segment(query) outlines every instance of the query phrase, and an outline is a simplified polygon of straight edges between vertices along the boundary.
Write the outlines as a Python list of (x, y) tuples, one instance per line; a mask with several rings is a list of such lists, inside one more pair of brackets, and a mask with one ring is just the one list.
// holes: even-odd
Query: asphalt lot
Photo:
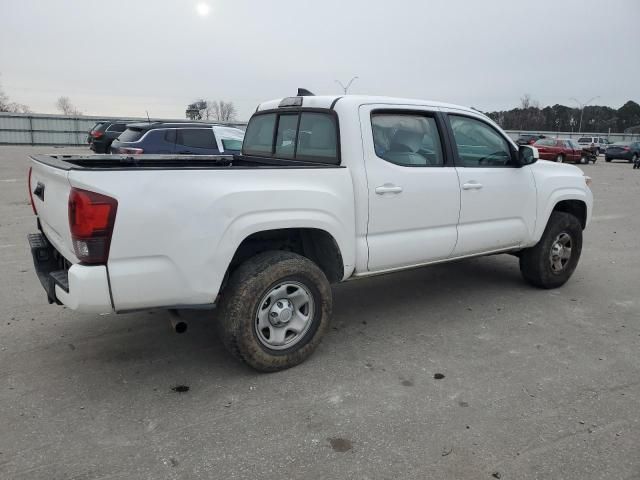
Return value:
[[(29, 152), (62, 152), (55, 148), (0, 147), (0, 398), (0, 479), (314, 478), (409, 479), (640, 479), (640, 173), (626, 163), (605, 164), (602, 156), (596, 164), (581, 167), (594, 178), (595, 218), (586, 233), (581, 263), (569, 283), (556, 291), (535, 290), (521, 280), (516, 258), (504, 254), (336, 285), (333, 329), (313, 357), (297, 368), (274, 374), (258, 374), (231, 359), (216, 337), (211, 313), (193, 313), (187, 334), (173, 334), (166, 312), (100, 316), (81, 314), (48, 304), (35, 275), (25, 236), (36, 229), (25, 186)], [(190, 387), (186, 394), (172, 391), (178, 384)]]

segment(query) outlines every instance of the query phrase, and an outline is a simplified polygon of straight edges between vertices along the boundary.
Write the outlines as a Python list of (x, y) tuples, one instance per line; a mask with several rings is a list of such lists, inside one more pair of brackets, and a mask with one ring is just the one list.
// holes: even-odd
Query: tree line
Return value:
[[(0, 112), (19, 113), (33, 113), (30, 107), (21, 103), (11, 101), (8, 96), (4, 91), (0, 83)], [(81, 116), (82, 112), (72, 103), (68, 96), (60, 96), (56, 102), (56, 109), (65, 115), (74, 116)]]
[(578, 108), (558, 104), (541, 108), (538, 102), (533, 101), (530, 96), (526, 95), (521, 98), (519, 107), (505, 111), (486, 112), (486, 114), (503, 128), (509, 130), (540, 131), (576, 131), (580, 130), (585, 133), (596, 132), (603, 133), (610, 132), (623, 132), (634, 127), (640, 127), (640, 104), (630, 100), (621, 107), (617, 109), (605, 106), (585, 106), (583, 112)]

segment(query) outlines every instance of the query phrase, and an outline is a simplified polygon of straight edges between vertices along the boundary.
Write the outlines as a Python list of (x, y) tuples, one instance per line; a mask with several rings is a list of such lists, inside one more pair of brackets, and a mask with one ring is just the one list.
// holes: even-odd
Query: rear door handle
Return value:
[(397, 194), (402, 192), (403, 188), (400, 186), (398, 186), (390, 184), (384, 184), (384, 185), (376, 187), (375, 190), (376, 194), (381, 195), (388, 193), (392, 193)]
[(479, 183), (475, 182), (471, 182), (463, 184), (463, 189), (466, 190), (478, 190), (483, 188), (483, 185)]

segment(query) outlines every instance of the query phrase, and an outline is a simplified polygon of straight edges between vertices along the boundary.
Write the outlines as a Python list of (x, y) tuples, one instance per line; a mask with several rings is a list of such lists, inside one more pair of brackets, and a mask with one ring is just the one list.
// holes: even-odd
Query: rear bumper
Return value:
[(37, 275), (46, 293), (49, 303), (63, 304), (74, 311), (96, 313), (108, 313), (113, 311), (106, 266), (102, 265), (94, 266), (87, 266), (79, 264), (72, 265), (62, 257), (41, 233), (36, 233), (28, 236), (30, 246)]

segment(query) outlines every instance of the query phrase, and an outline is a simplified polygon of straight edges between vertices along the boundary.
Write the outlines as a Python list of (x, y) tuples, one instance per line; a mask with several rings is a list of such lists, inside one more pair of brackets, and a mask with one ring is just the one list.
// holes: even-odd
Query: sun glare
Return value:
[(198, 15), (203, 16), (207, 16), (210, 12), (210, 6), (206, 3), (202, 2), (197, 4), (196, 9)]

